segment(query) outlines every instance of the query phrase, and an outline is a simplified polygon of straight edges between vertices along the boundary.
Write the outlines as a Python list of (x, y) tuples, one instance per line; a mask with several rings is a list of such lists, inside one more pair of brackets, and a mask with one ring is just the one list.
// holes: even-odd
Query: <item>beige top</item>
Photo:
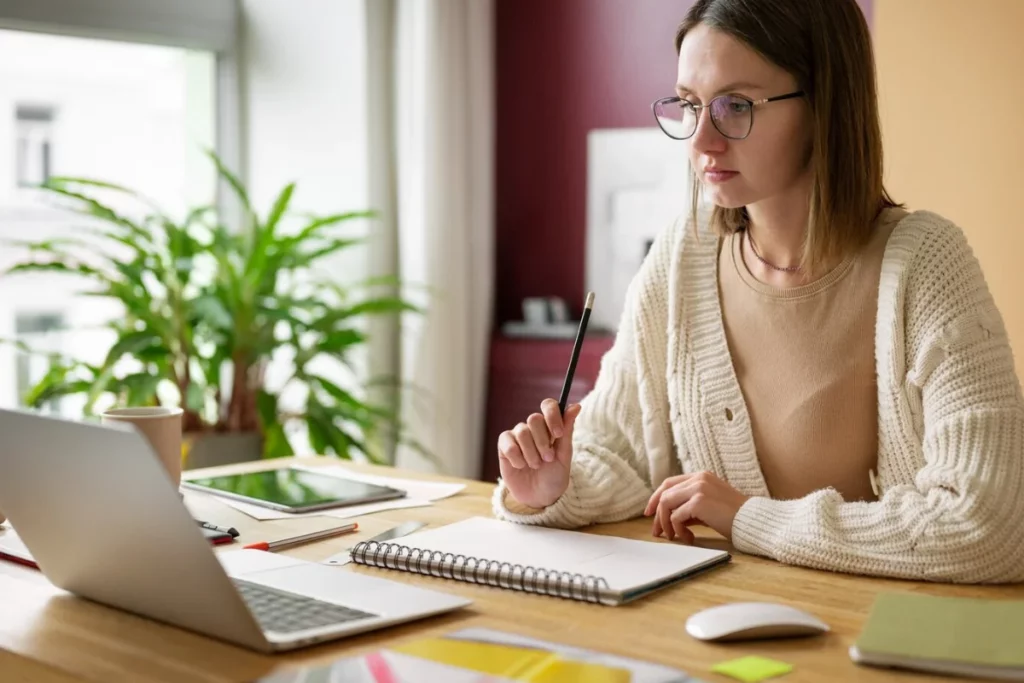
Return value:
[(876, 467), (878, 435), (878, 407), (874, 352), (875, 321), (882, 256), (895, 223), (883, 216), (870, 243), (812, 284), (781, 290), (757, 281), (744, 262), (743, 251), (750, 248), (745, 232), (739, 232), (723, 240), (718, 271), (724, 329), (733, 365), (749, 414), (757, 455), (770, 495), (776, 499), (798, 499), (814, 491), (832, 487), (847, 501), (875, 500), (868, 472)]

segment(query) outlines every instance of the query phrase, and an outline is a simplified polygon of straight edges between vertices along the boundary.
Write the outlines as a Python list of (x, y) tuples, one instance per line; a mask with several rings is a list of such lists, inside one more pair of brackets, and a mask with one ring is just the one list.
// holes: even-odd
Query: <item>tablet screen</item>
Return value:
[(285, 468), (276, 470), (193, 479), (181, 482), (185, 487), (247, 500), (256, 504), (263, 503), (277, 508), (300, 509), (336, 507), (397, 498), (405, 495), (403, 491), (391, 488), (300, 469)]

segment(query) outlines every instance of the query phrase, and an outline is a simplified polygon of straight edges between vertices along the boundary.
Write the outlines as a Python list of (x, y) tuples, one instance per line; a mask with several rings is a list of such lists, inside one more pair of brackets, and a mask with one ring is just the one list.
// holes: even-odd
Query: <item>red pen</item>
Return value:
[(268, 551), (275, 551), (294, 546), (356, 531), (358, 528), (358, 523), (352, 523), (341, 526), (317, 531), (289, 538), (281, 539), (275, 541), (254, 543), (243, 546), (244, 549), (252, 549)]

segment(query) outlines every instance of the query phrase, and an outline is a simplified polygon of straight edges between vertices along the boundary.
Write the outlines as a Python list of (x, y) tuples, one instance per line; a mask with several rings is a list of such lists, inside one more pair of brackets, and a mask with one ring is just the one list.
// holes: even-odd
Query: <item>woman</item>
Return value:
[(694, 200), (701, 194), (714, 206), (708, 217), (684, 216), (660, 235), (630, 287), (615, 344), (606, 355), (593, 393), (561, 415), (553, 400), (498, 439), (501, 479), (494, 498), (495, 514), (511, 521), (567, 527), (651, 516), (654, 535), (692, 543), (691, 524), (705, 524), (732, 541), (735, 549), (793, 564), (870, 575), (959, 582), (1024, 581), (1024, 405), (1004, 325), (961, 230), (933, 213), (903, 211), (882, 186), (882, 152), (869, 30), (855, 0), (698, 0), (677, 30), (678, 92), (653, 106), (663, 131), (685, 143), (695, 175)]

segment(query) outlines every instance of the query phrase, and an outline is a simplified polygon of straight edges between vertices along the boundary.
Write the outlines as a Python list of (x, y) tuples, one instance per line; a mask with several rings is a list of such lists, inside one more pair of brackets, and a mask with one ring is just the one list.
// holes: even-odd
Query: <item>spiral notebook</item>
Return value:
[(617, 606), (636, 599), (658, 589), (728, 562), (731, 558), (729, 552), (662, 542), (650, 542), (510, 523), (488, 518), (474, 517), (451, 525), (410, 535), (397, 542), (360, 542), (351, 549), (352, 560), (358, 564), (429, 575), (501, 588)]

